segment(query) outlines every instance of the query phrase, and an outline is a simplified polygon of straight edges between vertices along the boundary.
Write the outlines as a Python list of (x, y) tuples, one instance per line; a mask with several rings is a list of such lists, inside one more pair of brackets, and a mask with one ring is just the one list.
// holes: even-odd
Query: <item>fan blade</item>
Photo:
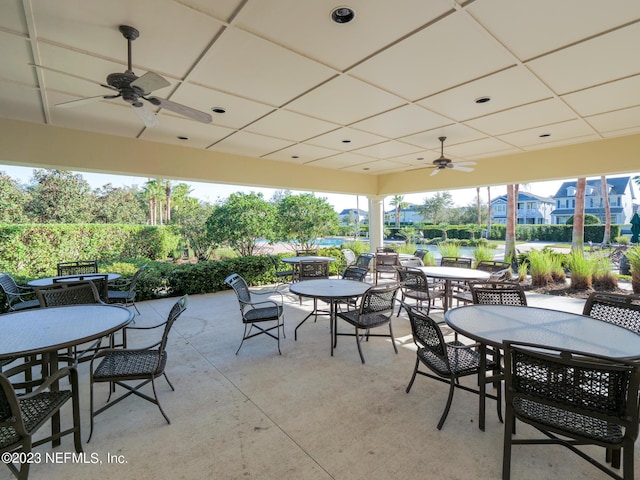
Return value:
[(198, 121), (205, 123), (210, 123), (213, 117), (209, 114), (178, 103), (172, 102), (168, 100), (156, 97), (150, 97), (146, 99), (152, 103), (152, 104), (166, 109), (192, 119)]
[(54, 106), (64, 108), (81, 106), (82, 105), (96, 102), (100, 100), (106, 99), (110, 99), (119, 97), (120, 95), (101, 95), (99, 96), (89, 97), (70, 101), (57, 104)]
[(430, 175), (431, 176), (433, 176), (439, 173), (441, 169), (440, 168), (436, 168)]
[(454, 165), (461, 166), (475, 166), (476, 164), (476, 162), (470, 161), (465, 161), (461, 162), (455, 162)]
[(131, 105), (132, 108), (147, 128), (151, 128), (159, 125), (158, 119), (154, 113), (144, 104), (142, 106), (138, 107)]
[(135, 80), (131, 82), (130, 86), (139, 88), (143, 90), (143, 95), (146, 95), (154, 91), (171, 85), (166, 79), (153, 72), (148, 72), (143, 75)]
[(456, 170), (464, 172), (470, 172), (474, 170), (473, 168), (469, 167), (462, 166), (454, 164), (452, 167), (455, 171)]
[(29, 65), (38, 68), (56, 73), (62, 74), (70, 77), (89, 82), (103, 87), (111, 90), (118, 91), (118, 89), (109, 85), (90, 79), (80, 76), (71, 73), (45, 66), (29, 63)]

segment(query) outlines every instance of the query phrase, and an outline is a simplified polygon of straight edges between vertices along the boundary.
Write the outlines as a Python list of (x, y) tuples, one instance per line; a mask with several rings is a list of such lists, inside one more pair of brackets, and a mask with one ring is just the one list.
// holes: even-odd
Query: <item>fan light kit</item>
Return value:
[(472, 165), (473, 166), (477, 164), (471, 161), (463, 162), (452, 162), (452, 160), (445, 158), (443, 153), (444, 143), (447, 137), (442, 136), (438, 138), (441, 143), (441, 156), (437, 159), (432, 162), (433, 166), (427, 168), (436, 168), (430, 175), (432, 176), (438, 174), (442, 170), (449, 168), (465, 172), (469, 172), (473, 171)]
[[(146, 127), (154, 127), (159, 123), (154, 113), (142, 99), (154, 106), (163, 108), (191, 119), (205, 123), (209, 123), (213, 120), (210, 114), (161, 98), (149, 95), (154, 91), (171, 85), (167, 80), (154, 72), (148, 72), (139, 77), (132, 71), (132, 42), (139, 37), (139, 31), (133, 27), (121, 24), (118, 29), (127, 41), (128, 47), (127, 70), (123, 73), (110, 73), (106, 79), (106, 84), (95, 82), (99, 85), (115, 92), (114, 94), (95, 96), (58, 104), (57, 107), (70, 107), (104, 99), (110, 100), (121, 97), (125, 102), (129, 103)], [(69, 75), (71, 74), (39, 65), (34, 66)]]

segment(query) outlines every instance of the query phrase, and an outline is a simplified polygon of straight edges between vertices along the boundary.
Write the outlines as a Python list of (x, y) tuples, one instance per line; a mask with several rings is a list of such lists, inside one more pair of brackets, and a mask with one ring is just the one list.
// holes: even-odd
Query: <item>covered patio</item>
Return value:
[[(329, 354), (329, 331), (326, 317), (300, 328), (297, 342), (293, 340), (293, 329), (313, 305), (309, 300), (300, 305), (296, 296), (285, 294), (286, 339), (281, 343), (282, 355), (277, 354), (275, 341), (263, 336), (247, 341), (238, 355), (234, 355), (242, 330), (235, 294), (228, 291), (214, 294), (190, 296), (188, 310), (176, 321), (170, 340), (167, 373), (177, 389), (173, 393), (161, 378), (158, 383), (160, 400), (172, 423), (168, 426), (154, 405), (131, 397), (97, 417), (92, 442), (84, 445), (87, 458), (97, 458), (103, 463), (71, 463), (32, 465), (31, 480), (51, 480), (71, 478), (100, 479), (178, 478), (343, 479), (408, 479), (437, 477), (451, 479), (496, 479), (501, 475), (503, 425), (498, 421), (492, 403), (488, 404), (486, 432), (477, 427), (478, 397), (462, 391), (456, 392), (449, 416), (441, 432), (435, 428), (445, 403), (448, 386), (425, 378), (418, 378), (410, 394), (405, 393), (415, 359), (408, 320), (403, 315), (393, 320), (399, 351), (396, 356), (387, 340), (373, 339), (363, 346), (368, 363), (361, 365), (353, 339), (341, 338), (333, 358)], [(512, 479), (560, 478), (602, 479), (601, 473), (564, 448), (539, 446), (514, 448)], [(138, 303), (142, 315), (135, 320), (138, 325), (152, 324), (164, 319), (175, 299), (168, 298)], [(528, 294), (529, 305), (581, 312), (583, 300)], [(81, 406), (84, 440), (89, 432), (87, 363), (80, 366)], [(107, 389), (104, 384), (97, 389), (97, 402), (106, 400)], [(57, 451), (73, 452), (71, 440), (65, 439)], [(0, 478), (11, 478), (7, 469), (1, 469)], [(130, 335), (130, 344), (145, 340)], [(41, 446), (38, 451), (51, 451), (50, 446)], [(519, 432), (526, 433), (526, 426), (519, 426)], [(436, 309), (434, 319), (443, 317)]]

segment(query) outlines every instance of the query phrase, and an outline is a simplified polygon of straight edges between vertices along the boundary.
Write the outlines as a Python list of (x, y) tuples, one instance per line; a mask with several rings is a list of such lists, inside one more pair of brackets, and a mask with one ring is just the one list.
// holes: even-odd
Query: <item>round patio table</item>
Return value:
[[(54, 373), (58, 368), (58, 351), (105, 337), (125, 327), (133, 318), (133, 312), (121, 306), (96, 305), (79, 305), (33, 309), (0, 315), (0, 359), (9, 359), (41, 354), (47, 370)], [(60, 432), (59, 413), (52, 418), (52, 435)], [(53, 446), (60, 445), (60, 438), (53, 440)], [(52, 385), (53, 390), (58, 385)]]
[(452, 301), (452, 291), (451, 284), (452, 280), (464, 282), (472, 280), (487, 280), (490, 276), (489, 272), (473, 269), (456, 267), (428, 266), (418, 267), (428, 277), (445, 280), (445, 293), (443, 305), (445, 313), (451, 307)]
[(610, 323), (578, 314), (536, 307), (508, 305), (469, 305), (450, 310), (445, 315), (445, 321), (452, 329), (468, 338), (479, 342), (480, 362), (479, 383), (480, 387), (480, 409), (479, 428), (484, 430), (485, 394), (484, 384), (494, 382), (493, 378), (487, 379), (483, 363), (486, 362), (487, 345), (502, 351), (504, 340), (532, 343), (563, 349), (572, 350), (626, 360), (640, 360), (640, 336), (634, 332)]
[[(300, 296), (304, 297), (324, 300), (330, 304), (330, 324), (331, 356), (333, 356), (334, 343), (335, 339), (334, 335), (336, 318), (336, 305), (338, 301), (362, 296), (371, 286), (370, 284), (347, 279), (313, 279), (299, 282), (290, 285), (289, 288), (291, 292)], [(296, 330), (308, 319), (309, 315), (297, 325)]]

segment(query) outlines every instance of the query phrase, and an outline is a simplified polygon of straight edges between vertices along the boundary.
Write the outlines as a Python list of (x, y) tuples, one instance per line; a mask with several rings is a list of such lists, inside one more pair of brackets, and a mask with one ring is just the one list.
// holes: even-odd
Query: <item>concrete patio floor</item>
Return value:
[[(419, 376), (409, 394), (404, 393), (416, 360), (408, 319), (402, 315), (392, 321), (400, 352), (396, 355), (387, 339), (373, 338), (362, 346), (367, 364), (361, 365), (354, 338), (340, 337), (335, 354), (331, 357), (327, 317), (305, 323), (294, 342), (294, 328), (313, 305), (308, 299), (301, 307), (296, 296), (285, 294), (286, 339), (281, 342), (282, 355), (277, 354), (275, 341), (263, 336), (246, 341), (238, 356), (234, 355), (243, 332), (236, 299), (233, 291), (190, 296), (188, 308), (176, 323), (170, 339), (167, 372), (177, 391), (173, 392), (162, 378), (157, 381), (160, 400), (172, 423), (167, 425), (156, 406), (132, 396), (97, 417), (92, 442), (84, 444), (87, 461), (97, 460), (101, 463), (45, 462), (31, 466), (31, 480), (84, 479), (272, 479), (339, 480), (362, 479), (501, 479), (503, 425), (498, 421), (492, 400), (487, 405), (487, 431), (477, 429), (478, 396), (460, 390), (455, 393), (452, 408), (442, 431), (435, 427), (447, 400), (448, 385)], [(514, 446), (512, 479), (605, 479), (603, 473), (560, 446)], [(164, 319), (176, 299), (169, 298), (138, 303), (141, 314), (136, 320), (136, 325), (151, 325)], [(584, 300), (529, 294), (529, 305), (581, 312)], [(89, 435), (89, 397), (88, 364), (80, 365), (81, 409), (84, 443)], [(107, 385), (97, 385), (96, 398), (99, 404), (107, 399)], [(73, 452), (73, 445), (69, 437), (54, 451)], [(130, 346), (147, 344), (143, 337), (129, 335)], [(7, 468), (0, 469), (0, 479), (12, 478)], [(43, 453), (52, 451), (48, 444), (36, 449)], [(604, 458), (604, 449), (593, 449), (597, 457)], [(519, 425), (518, 433), (526, 433), (529, 429)], [(441, 310), (435, 310), (432, 316), (442, 318)]]

